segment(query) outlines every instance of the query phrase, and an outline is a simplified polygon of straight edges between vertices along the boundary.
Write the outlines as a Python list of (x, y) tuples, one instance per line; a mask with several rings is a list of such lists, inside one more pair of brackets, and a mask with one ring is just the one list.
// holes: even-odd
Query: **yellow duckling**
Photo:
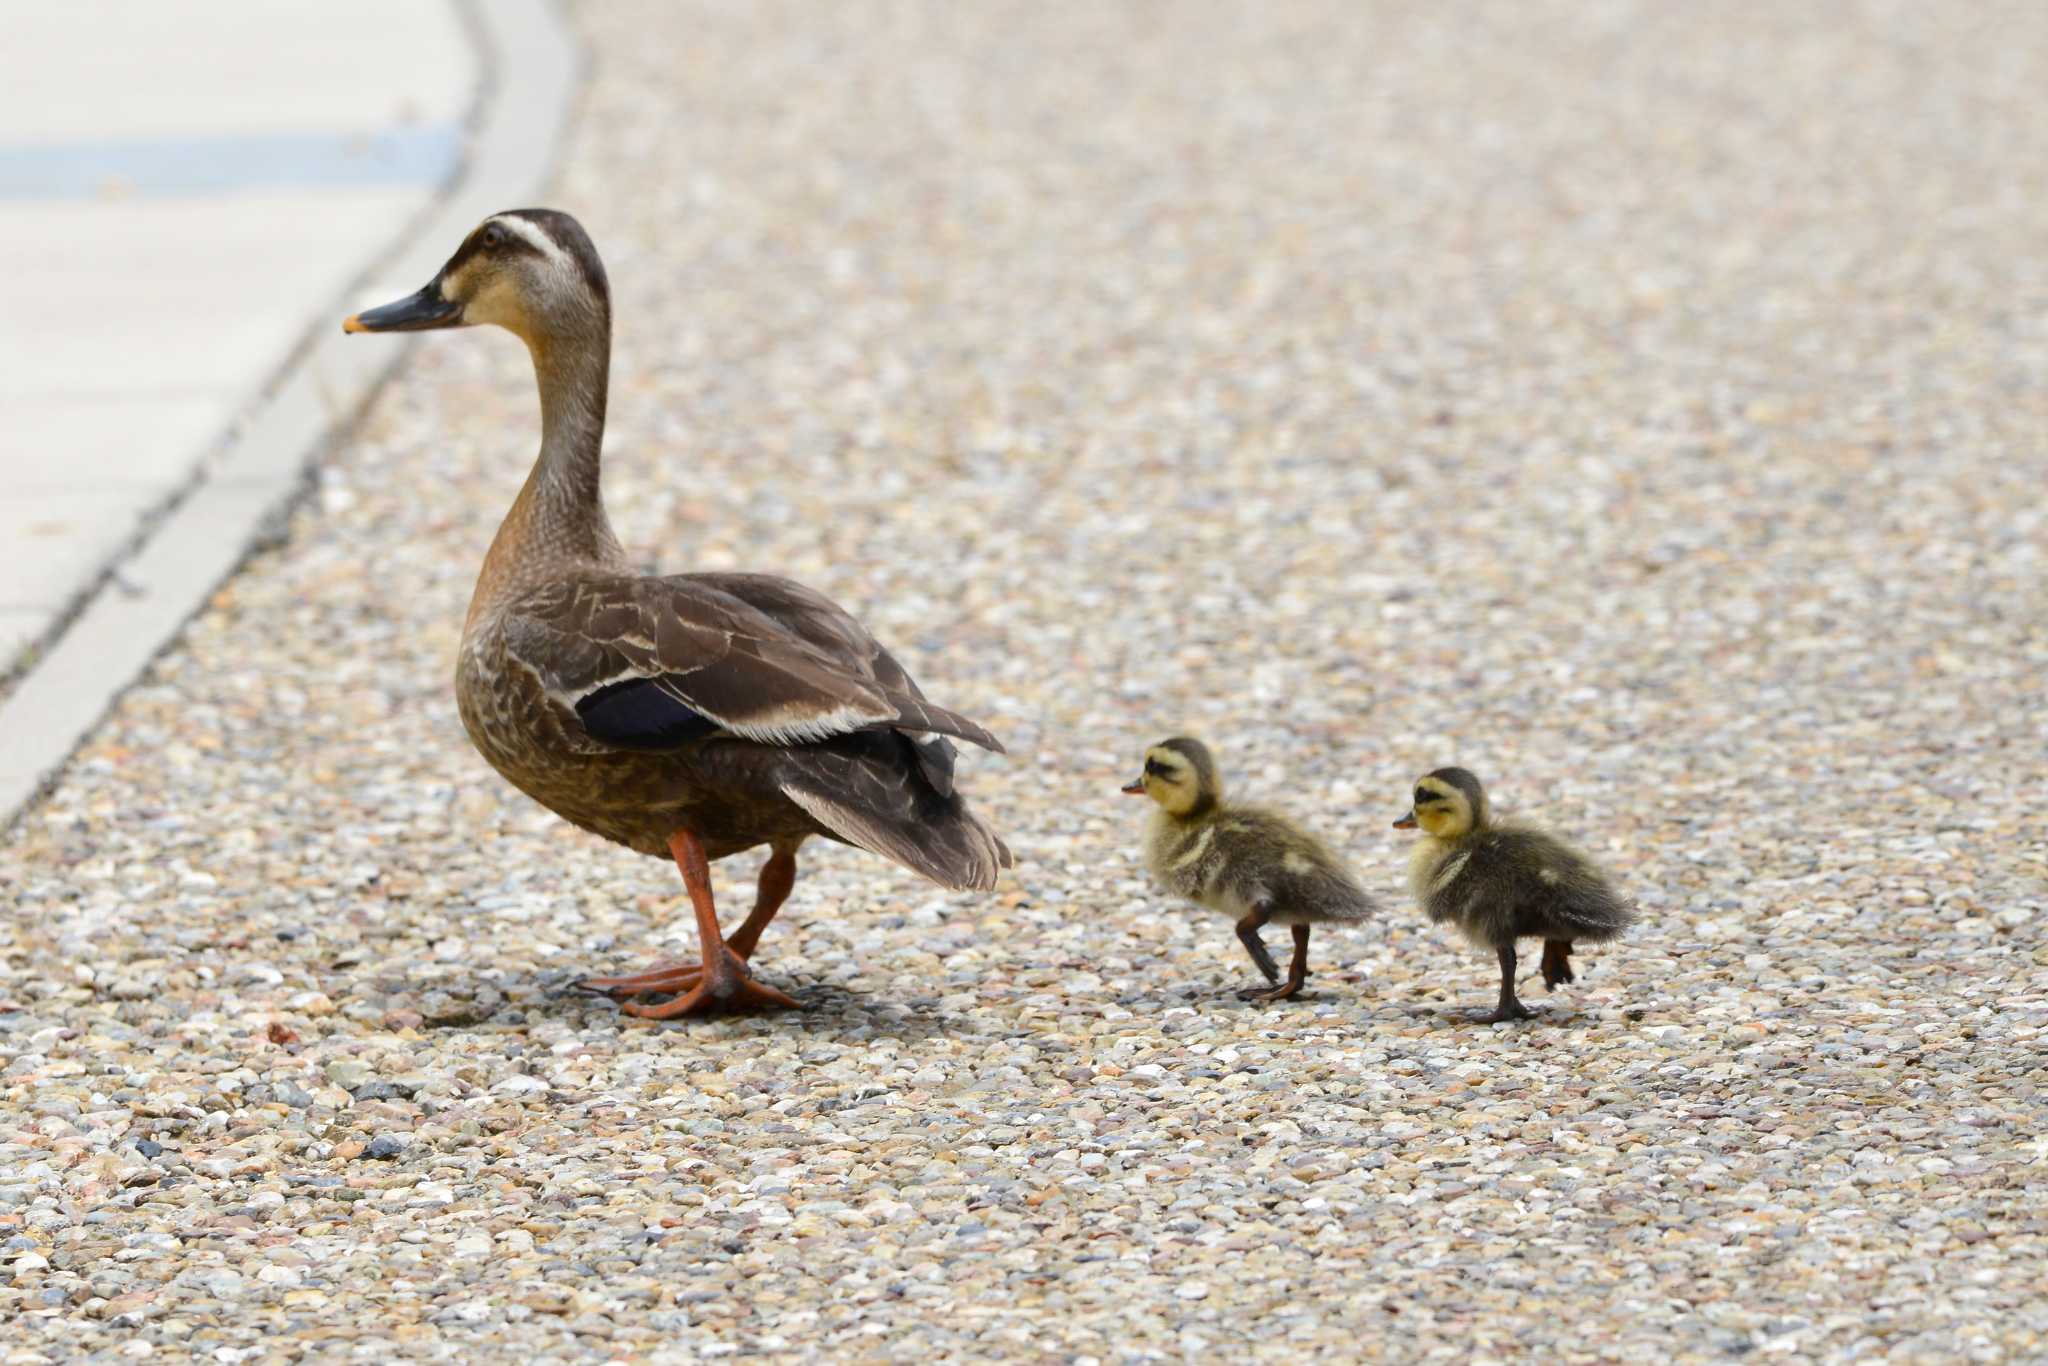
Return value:
[(1546, 941), (1540, 966), (1548, 989), (1576, 979), (1569, 962), (1574, 940), (1603, 941), (1618, 937), (1637, 921), (1637, 911), (1587, 856), (1544, 831), (1519, 824), (1495, 821), (1480, 781), (1464, 768), (1446, 766), (1416, 781), (1411, 811), (1393, 823), (1397, 829), (1421, 827), (1426, 833), (1411, 857), (1410, 880), (1414, 894), (1432, 922), (1451, 922), (1473, 943), (1497, 952), (1502, 978), (1497, 1008), (1481, 1020), (1490, 1023), (1533, 1017), (1515, 993), (1516, 939), (1537, 936)]
[[(1358, 922), (1378, 908), (1345, 865), (1317, 838), (1281, 814), (1264, 808), (1224, 803), (1218, 772), (1209, 749), (1198, 740), (1178, 736), (1148, 748), (1141, 777), (1121, 789), (1125, 794), (1150, 796), (1158, 806), (1144, 840), (1147, 864), (1154, 876), (1170, 891), (1235, 920), (1238, 937), (1272, 987), (1240, 991), (1240, 998), (1264, 1003), (1295, 996), (1305, 983), (1311, 925), (1320, 922)], [(1289, 925), (1295, 949), (1285, 982), (1258, 932), (1268, 922)]]

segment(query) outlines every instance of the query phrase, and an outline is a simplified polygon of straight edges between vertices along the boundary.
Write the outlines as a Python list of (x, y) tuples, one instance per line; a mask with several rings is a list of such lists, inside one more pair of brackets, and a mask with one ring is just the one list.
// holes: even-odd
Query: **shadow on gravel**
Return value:
[[(774, 981), (802, 1003), (803, 1009), (773, 1011), (733, 1018), (770, 1022), (792, 1033), (811, 1037), (866, 1041), (881, 1037), (916, 1042), (942, 1037), (961, 1038), (978, 1033), (973, 1023), (943, 1012), (932, 999), (880, 998), (835, 984), (809, 982), (798, 976)], [(618, 1013), (616, 1001), (602, 994), (577, 990), (580, 974), (552, 974), (539, 983), (538, 997), (520, 1003), (527, 1017), (554, 1016), (577, 1022), (598, 1012)], [(671, 1021), (632, 1021), (650, 1028), (689, 1028), (695, 1021), (683, 1019)]]
[(906, 1042), (920, 1042), (941, 1037), (959, 1039), (983, 1033), (973, 1022), (943, 1011), (933, 999), (880, 998), (833, 984), (801, 984), (788, 989), (805, 1005), (802, 1011), (783, 1011), (780, 1017), (811, 1037), (856, 1039), (891, 1038)]

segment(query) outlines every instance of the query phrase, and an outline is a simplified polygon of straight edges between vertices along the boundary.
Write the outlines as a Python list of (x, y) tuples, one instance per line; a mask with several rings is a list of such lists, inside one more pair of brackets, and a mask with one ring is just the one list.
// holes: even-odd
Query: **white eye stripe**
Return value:
[(505, 232), (513, 233), (557, 264), (568, 265), (568, 257), (559, 245), (547, 234), (531, 223), (510, 214), (487, 220)]

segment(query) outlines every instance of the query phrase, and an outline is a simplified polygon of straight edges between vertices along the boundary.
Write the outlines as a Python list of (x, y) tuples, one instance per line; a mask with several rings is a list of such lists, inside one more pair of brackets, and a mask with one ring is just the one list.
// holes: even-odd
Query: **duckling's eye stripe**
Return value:
[(1171, 778), (1174, 772), (1170, 767), (1155, 759), (1147, 759), (1145, 766), (1146, 773), (1166, 778)]

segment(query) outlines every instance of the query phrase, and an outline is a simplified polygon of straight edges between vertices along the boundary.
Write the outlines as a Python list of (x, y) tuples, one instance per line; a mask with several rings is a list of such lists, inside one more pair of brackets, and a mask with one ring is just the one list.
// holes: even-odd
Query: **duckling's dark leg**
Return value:
[[(760, 936), (791, 892), (796, 874), (795, 845), (776, 845), (759, 873), (756, 904), (746, 921), (726, 941), (727, 946), (744, 961), (750, 961)], [(639, 974), (586, 979), (575, 984), (579, 989), (618, 996), (630, 996), (645, 993), (684, 993), (695, 987), (703, 976), (701, 966), (695, 962), (669, 964)]]
[(687, 1014), (724, 1012), (773, 1006), (795, 1007), (799, 1004), (787, 995), (750, 977), (745, 960), (726, 944), (719, 927), (711, 887), (708, 860), (700, 842), (689, 831), (679, 831), (670, 837), (669, 848), (682, 874), (695, 914), (702, 956), (700, 980), (682, 994), (658, 1005), (624, 1004), (621, 1011), (643, 1018), (665, 1019)]
[(1520, 1003), (1515, 992), (1516, 956), (1515, 944), (1512, 940), (1497, 947), (1502, 975), (1499, 1000), (1496, 1008), (1491, 1014), (1480, 1017), (1482, 1024), (1533, 1018), (1533, 1013)]
[(1294, 943), (1294, 950), (1286, 981), (1270, 989), (1252, 989), (1239, 993), (1243, 999), (1261, 1003), (1291, 998), (1301, 990), (1308, 974), (1307, 963), (1310, 925), (1304, 923), (1291, 926)]
[(1542, 973), (1547, 989), (1553, 990), (1561, 983), (1570, 983), (1576, 980), (1570, 961), (1572, 945), (1569, 940), (1547, 939), (1545, 943), (1541, 964)]
[[(1262, 903), (1236, 923), (1236, 933), (1256, 965), (1269, 982), (1278, 983), (1280, 971), (1258, 932), (1270, 920), (1270, 911)], [(1255, 988), (1238, 994), (1245, 999), (1265, 989)]]

